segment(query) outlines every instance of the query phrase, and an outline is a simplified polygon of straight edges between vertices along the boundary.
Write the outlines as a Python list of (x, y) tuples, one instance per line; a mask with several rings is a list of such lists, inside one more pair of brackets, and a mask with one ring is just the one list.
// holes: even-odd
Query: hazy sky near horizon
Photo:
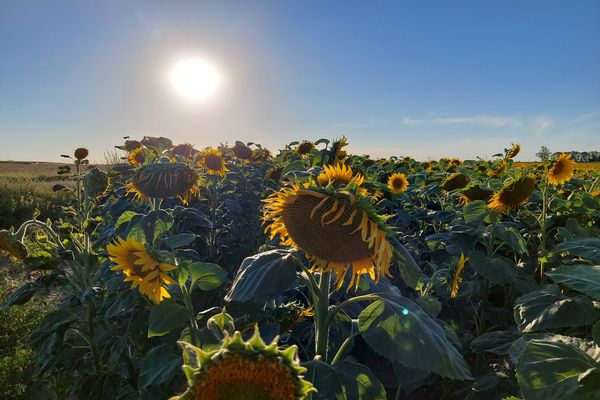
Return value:
[[(554, 151), (600, 150), (600, 0), (557, 1), (553, 0), (375, 1), (263, 0), (233, 1), (37, 1), (3, 0), (0, 4), (0, 160), (60, 160), (59, 155), (80, 146), (90, 148), (92, 161), (102, 161), (104, 152), (123, 142), (122, 137), (167, 136), (176, 143), (191, 142), (198, 148), (238, 140), (259, 142), (274, 151), (292, 140), (349, 137), (351, 153), (377, 156), (410, 155), (419, 159), (450, 157), (470, 158), (491, 156), (514, 142), (523, 144), (521, 160), (531, 160), (542, 144)], [(200, 103), (181, 99), (166, 82), (170, 65), (188, 55), (207, 59), (220, 71), (223, 81), (215, 96)]]

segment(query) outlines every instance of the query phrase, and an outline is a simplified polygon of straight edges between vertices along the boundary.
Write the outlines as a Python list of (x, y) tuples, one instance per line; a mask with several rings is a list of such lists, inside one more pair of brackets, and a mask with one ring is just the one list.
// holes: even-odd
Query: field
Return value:
[(347, 139), (293, 142), (274, 154), (258, 145), (239, 142), (198, 150), (190, 145), (175, 145), (165, 137), (122, 143), (124, 162), (102, 167), (87, 165), (88, 150), (78, 148), (65, 164), (0, 162), (0, 367), (0, 398), (103, 399), (494, 399), (600, 399), (600, 163), (574, 164), (566, 155), (541, 163), (513, 162), (521, 147), (516, 145), (490, 160), (445, 159), (421, 162), (407, 156), (376, 159), (350, 154)]

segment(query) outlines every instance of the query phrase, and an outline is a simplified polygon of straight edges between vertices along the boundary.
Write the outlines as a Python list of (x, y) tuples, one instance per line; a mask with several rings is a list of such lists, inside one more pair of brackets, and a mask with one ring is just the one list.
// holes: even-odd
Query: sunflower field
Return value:
[(544, 163), (514, 165), (513, 159), (521, 149), (517, 143), (488, 160), (446, 159), (420, 162), (408, 157), (374, 158), (349, 154), (347, 139), (292, 142), (275, 154), (258, 144), (238, 142), (201, 150), (160, 137), (146, 137), (119, 145), (124, 160), (105, 171), (87, 164), (88, 150), (77, 148), (62, 171), (70, 180), (52, 189), (63, 194), (59, 217), (42, 221), (37, 211), (22, 225), (0, 231), (0, 251), (23, 269), (34, 272), (32, 279), (12, 292), (0, 307), (0, 313), (52, 295), (57, 305), (40, 320), (27, 340), (33, 354), (32, 379), (43, 388), (43, 399), (195, 399), (199, 400), (392, 399), (600, 399), (600, 170), (576, 164), (567, 153)]

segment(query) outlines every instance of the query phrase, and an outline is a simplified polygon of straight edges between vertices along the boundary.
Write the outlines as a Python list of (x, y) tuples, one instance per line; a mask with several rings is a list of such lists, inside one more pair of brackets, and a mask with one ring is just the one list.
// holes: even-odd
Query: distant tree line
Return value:
[[(569, 152), (563, 152), (569, 154), (570, 154), (572, 159), (577, 162), (600, 162), (600, 151), (585, 151), (581, 152), (577, 151), (571, 151)], [(542, 146), (539, 152), (535, 155), (543, 161), (550, 159), (558, 158), (562, 152), (551, 152), (546, 146)]]

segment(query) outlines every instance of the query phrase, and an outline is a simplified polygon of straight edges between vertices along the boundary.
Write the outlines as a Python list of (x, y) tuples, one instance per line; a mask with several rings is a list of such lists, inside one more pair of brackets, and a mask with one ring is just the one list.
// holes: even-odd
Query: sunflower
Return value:
[(496, 169), (490, 169), (487, 174), (489, 176), (498, 176), (505, 172), (507, 169), (507, 163), (503, 161)]
[(278, 336), (268, 345), (262, 340), (257, 327), (250, 340), (244, 341), (240, 332), (236, 331), (233, 336), (226, 335), (220, 349), (206, 351), (185, 342), (178, 342), (184, 349), (184, 363), (183, 370), (188, 380), (188, 388), (183, 394), (170, 398), (172, 400), (304, 400), (310, 392), (315, 390), (311, 383), (302, 378), (306, 368), (301, 366), (297, 354), (297, 346), (293, 345), (284, 350), (277, 347)]
[(142, 147), (143, 145), (139, 141), (135, 140), (126, 140), (125, 142), (124, 149), (129, 152), (133, 152), (132, 151)]
[(467, 256), (466, 258), (462, 252), (455, 269), (454, 276), (451, 285), (451, 298), (453, 299), (457, 297), (459, 292), (459, 284), (463, 281), (462, 274), (465, 264), (469, 259)]
[(180, 144), (176, 146), (171, 149), (171, 153), (176, 156), (179, 156), (191, 159), (195, 156), (198, 151), (194, 149), (193, 145), (188, 143), (183, 143), (185, 144)]
[(458, 166), (462, 164), (462, 161), (458, 158), (452, 158), (449, 162), (450, 165), (454, 166)]
[(284, 168), (282, 167), (275, 167), (269, 170), (268, 170), (265, 176), (265, 180), (270, 180), (279, 181)]
[(511, 159), (515, 157), (519, 154), (521, 148), (520, 144), (513, 144), (512, 148), (507, 151), (506, 154), (505, 158), (507, 159)]
[(330, 164), (336, 164), (343, 163), (347, 155), (347, 153), (343, 148), (348, 145), (347, 137), (343, 136), (338, 140), (334, 141), (331, 148), (329, 156)]
[(247, 145), (240, 141), (236, 141), (234, 147), (233, 146), (233, 151), (238, 158), (242, 160), (250, 160), (252, 157), (253, 152), (252, 151)]
[(407, 189), (409, 183), (404, 173), (394, 173), (389, 177), (387, 185), (390, 190), (392, 194), (399, 194), (403, 192)]
[(558, 159), (551, 167), (547, 175), (548, 179), (548, 183), (552, 185), (556, 185), (563, 184), (573, 176), (573, 171), (576, 164), (575, 161), (571, 160), (571, 156), (564, 153), (562, 153)]
[(17, 259), (22, 260), (26, 258), (28, 254), (27, 249), (23, 243), (16, 238), (12, 231), (4, 230), (0, 230), (0, 253), (5, 252)]
[(126, 185), (128, 194), (131, 193), (137, 198), (141, 199), (148, 198), (158, 198), (162, 199), (171, 198), (179, 198), (184, 204), (188, 203), (190, 197), (198, 192), (198, 186), (199, 176), (193, 169), (182, 163), (171, 163), (167, 162), (150, 164), (140, 167), (134, 174)]
[(450, 191), (463, 188), (467, 186), (470, 180), (469, 177), (461, 173), (454, 173), (448, 177), (443, 181), (442, 186), (445, 191)]
[(317, 180), (320, 185), (324, 187), (328, 186), (330, 184), (335, 188), (343, 187), (353, 182), (357, 187), (362, 185), (364, 178), (361, 174), (353, 175), (352, 169), (342, 164), (337, 164), (335, 165), (324, 165), (324, 171), (317, 176)]
[(386, 237), (392, 230), (384, 224), (387, 217), (378, 215), (372, 208), (372, 199), (362, 194), (353, 182), (344, 187), (334, 188), (332, 184), (324, 188), (316, 185), (306, 184), (302, 186), (294, 185), (282, 189), (265, 200), (266, 204), (263, 220), (269, 223), (264, 232), (270, 232), (270, 239), (279, 236), (283, 245), (293, 246), (302, 250), (313, 263), (313, 271), (334, 272), (338, 290), (344, 283), (344, 279), (349, 272), (351, 276), (349, 287), (358, 287), (362, 275), (367, 274), (377, 282), (381, 276), (389, 276), (389, 268), (392, 258), (392, 247)]
[(143, 149), (142, 147), (138, 147), (130, 152), (128, 156), (128, 162), (132, 165), (136, 166), (140, 166), (144, 164), (146, 158), (144, 154)]
[(88, 149), (84, 148), (78, 148), (74, 151), (74, 155), (76, 159), (80, 161), (84, 159), (88, 156), (89, 153)]
[(501, 213), (506, 213), (526, 202), (535, 189), (536, 180), (534, 176), (529, 175), (520, 178), (506, 185), (500, 190), (494, 193), (491, 197), (488, 203), (488, 208)]
[(108, 190), (110, 183), (110, 179), (106, 173), (100, 170), (95, 166), (84, 175), (83, 179), (83, 183), (86, 194), (90, 199), (95, 199), (105, 194)]
[(110, 259), (115, 265), (109, 269), (116, 271), (122, 271), (126, 277), (123, 282), (132, 282), (131, 288), (139, 287), (141, 293), (157, 304), (165, 298), (171, 297), (164, 286), (176, 283), (166, 272), (176, 269), (177, 267), (168, 264), (162, 263), (149, 252), (143, 244), (131, 239), (126, 240), (119, 237), (115, 242), (107, 244), (107, 251)]
[(315, 147), (315, 146), (312, 142), (308, 141), (304, 141), (298, 145), (295, 150), (298, 154), (303, 155), (309, 154)]
[(470, 185), (462, 191), (459, 198), (459, 202), (462, 206), (472, 201), (478, 200), (482, 200), (487, 202), (494, 193), (492, 189), (483, 188), (479, 185)]
[(225, 165), (225, 161), (220, 151), (216, 149), (212, 148), (208, 148), (202, 152), (201, 155), (200, 165), (206, 169), (210, 173), (219, 175), (223, 177), (228, 170)]
[(254, 150), (253, 150), (252, 154), (251, 161), (261, 163), (261, 162), (265, 162), (271, 159), (272, 158), (272, 154), (271, 153), (268, 149), (264, 148), (261, 147)]

